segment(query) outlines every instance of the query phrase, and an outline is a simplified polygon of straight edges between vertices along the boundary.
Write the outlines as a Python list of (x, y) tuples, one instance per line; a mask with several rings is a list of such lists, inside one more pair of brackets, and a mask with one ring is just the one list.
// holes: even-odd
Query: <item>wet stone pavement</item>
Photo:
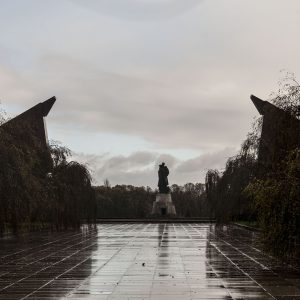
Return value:
[(7, 237), (0, 239), (0, 299), (116, 299), (120, 300), (131, 299), (162, 299), (167, 300), (206, 299), (300, 299), (300, 272), (290, 267), (283, 267), (274, 260), (261, 252), (257, 240), (257, 234), (236, 226), (216, 226), (211, 224), (191, 223), (163, 223), (157, 224), (137, 223), (133, 224), (118, 223), (116, 224), (100, 224), (94, 227), (83, 226), (81, 232), (47, 233), (33, 234), (18, 238)]

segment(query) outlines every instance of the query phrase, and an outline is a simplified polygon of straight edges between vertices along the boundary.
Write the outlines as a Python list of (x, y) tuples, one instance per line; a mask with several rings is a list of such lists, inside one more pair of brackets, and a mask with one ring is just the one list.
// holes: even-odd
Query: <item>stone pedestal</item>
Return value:
[(171, 194), (164, 194), (160, 193), (156, 195), (156, 201), (153, 203), (152, 214), (158, 216), (175, 216), (176, 214), (175, 206), (174, 205), (172, 201)]

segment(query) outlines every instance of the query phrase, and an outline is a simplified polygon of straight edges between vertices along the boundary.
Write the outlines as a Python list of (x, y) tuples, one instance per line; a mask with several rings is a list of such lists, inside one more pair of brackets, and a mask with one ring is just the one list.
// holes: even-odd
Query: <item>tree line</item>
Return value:
[[(111, 186), (108, 180), (105, 180), (104, 185), (94, 187), (96, 195), (97, 209), (97, 218), (150, 218), (151, 214), (152, 206), (158, 191), (149, 187), (137, 187), (130, 185), (119, 185)], [(198, 217), (206, 214), (207, 207), (205, 199), (204, 184), (198, 183), (199, 184), (188, 183), (182, 186), (175, 184), (170, 187), (172, 198), (176, 208), (177, 217)]]

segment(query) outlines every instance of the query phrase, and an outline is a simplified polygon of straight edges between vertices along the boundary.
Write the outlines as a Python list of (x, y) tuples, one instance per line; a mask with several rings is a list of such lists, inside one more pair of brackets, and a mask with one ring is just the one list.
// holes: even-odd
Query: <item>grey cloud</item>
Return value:
[(74, 153), (72, 159), (76, 160), (87, 165), (91, 171), (95, 182), (95, 184), (102, 184), (105, 179), (109, 179), (112, 184), (130, 184), (144, 186), (150, 185), (155, 186), (154, 173), (154, 165), (157, 154), (144, 151), (146, 152), (137, 152), (127, 156), (120, 155), (112, 157), (108, 155), (101, 156), (93, 155), (87, 155), (83, 153)]
[(134, 153), (129, 156), (129, 159), (134, 161), (136, 165), (148, 164), (152, 162), (155, 155), (154, 153), (148, 152), (139, 151)]
[(102, 14), (120, 18), (124, 19), (145, 21), (146, 20), (158, 20), (171, 18), (175, 16), (180, 15), (194, 8), (199, 5), (202, 0), (133, 0), (69, 0), (75, 3), (91, 10)]
[(160, 163), (165, 162), (168, 166), (172, 168), (174, 166), (175, 166), (178, 161), (174, 156), (167, 154), (160, 154), (160, 155), (156, 157), (155, 165), (157, 168)]
[(32, 82), (29, 78), (27, 79), (11, 68), (2, 64), (0, 64), (0, 89), (1, 93), (0, 97), (0, 101), (4, 104), (8, 103), (8, 104), (17, 102), (22, 103), (26, 103), (26, 99), (35, 98), (35, 92), (31, 88)]
[[(110, 132), (142, 137), (161, 148), (190, 148), (207, 150), (211, 148), (219, 149), (231, 144), (239, 142), (241, 134), (249, 125), (245, 116), (243, 104), (232, 105), (231, 92), (226, 96), (226, 89), (222, 96), (223, 106), (216, 102), (214, 96), (207, 92), (196, 95), (183, 84), (178, 86), (166, 83), (162, 80), (155, 81), (109, 72), (105, 72), (77, 60), (66, 58), (62, 56), (50, 56), (41, 61), (40, 69), (36, 71), (39, 76), (40, 86), (34, 91), (38, 94), (52, 93), (56, 91), (57, 101), (52, 121), (60, 122), (61, 126), (68, 124), (81, 127), (87, 130), (97, 132)], [(29, 91), (34, 85), (34, 79), (30, 78)], [(236, 123), (243, 125), (236, 128)]]
[(226, 148), (221, 151), (213, 153), (206, 153), (193, 159), (184, 160), (180, 160), (168, 154), (162, 154), (155, 152), (137, 152), (127, 156), (111, 156), (107, 154), (101, 156), (93, 155), (88, 155), (81, 153), (73, 154), (75, 159), (87, 165), (91, 170), (96, 184), (102, 184), (105, 179), (108, 179), (113, 185), (118, 184), (131, 184), (135, 185), (156, 187), (157, 183), (157, 173), (158, 163), (165, 161), (170, 170), (170, 184), (183, 184), (189, 182), (203, 182), (205, 174), (208, 169), (214, 168), (220, 169), (224, 167), (227, 159), (236, 153), (236, 149), (230, 148)]
[(237, 153), (237, 149), (232, 147), (233, 148), (226, 148), (218, 152), (206, 153), (198, 157), (184, 161), (176, 168), (176, 171), (180, 173), (190, 173), (197, 172), (200, 170), (199, 169), (207, 171), (209, 169), (223, 169), (228, 158), (236, 154)]
[[(77, 147), (81, 136), (87, 133), (96, 138), (89, 141), (93, 146), (86, 145), (86, 152), (109, 151), (122, 154), (122, 143), (133, 137), (143, 142), (135, 144), (138, 149), (167, 153), (173, 150), (184, 149), (207, 155), (180, 163), (173, 156), (159, 158), (158, 154), (132, 159), (135, 163), (128, 163), (128, 157), (92, 156), (87, 160), (97, 167), (100, 179), (104, 173), (115, 179), (148, 182), (156, 173), (155, 166), (162, 160), (166, 160), (174, 171), (178, 167), (174, 181), (184, 182), (203, 175), (204, 169), (218, 165), (227, 154), (222, 150), (238, 147), (249, 129), (253, 117), (258, 115), (249, 98), (251, 92), (265, 99), (276, 88), (280, 69), (287, 68), (300, 75), (300, 64), (298, 50), (300, 46), (298, 21), (299, 1), (249, 0), (198, 1), (194, 0), (80, 0), (43, 2), (36, 0), (18, 1), (6, 1), (2, 3), (0, 14), (1, 53), (0, 64), (0, 99), (4, 107), (8, 105), (21, 111), (53, 95), (57, 95), (57, 102), (47, 120), (49, 131), (58, 133), (61, 140), (72, 131), (71, 147), (80, 152), (84, 147)], [(108, 139), (102, 138), (96, 139), (101, 133), (123, 137), (119, 146), (100, 148)], [(114, 170), (118, 170), (117, 174), (109, 173), (109, 167)], [(202, 165), (199, 175), (197, 165)], [(147, 166), (142, 161), (149, 161)]]
[(128, 171), (129, 170), (139, 168), (145, 166), (146, 166), (150, 163), (153, 162), (154, 157), (155, 157), (153, 153), (147, 152), (136, 152), (126, 157), (122, 155), (116, 156), (113, 157), (108, 159), (103, 166), (103, 170), (110, 170), (115, 169)]

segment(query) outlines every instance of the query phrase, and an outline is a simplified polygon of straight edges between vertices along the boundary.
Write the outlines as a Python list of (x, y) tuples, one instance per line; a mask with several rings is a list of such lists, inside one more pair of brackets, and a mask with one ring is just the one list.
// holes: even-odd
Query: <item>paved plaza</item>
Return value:
[(193, 299), (300, 299), (300, 272), (290, 267), (283, 267), (274, 260), (261, 252), (256, 233), (233, 225), (227, 226), (217, 226), (213, 224), (189, 223), (116, 223), (112, 224), (100, 224), (95, 227), (82, 226), (82, 232), (43, 233), (27, 235), (19, 238), (7, 237), (0, 239), (0, 299), (116, 299), (120, 300), (131, 299), (135, 300), (146, 299), (182, 300)]

